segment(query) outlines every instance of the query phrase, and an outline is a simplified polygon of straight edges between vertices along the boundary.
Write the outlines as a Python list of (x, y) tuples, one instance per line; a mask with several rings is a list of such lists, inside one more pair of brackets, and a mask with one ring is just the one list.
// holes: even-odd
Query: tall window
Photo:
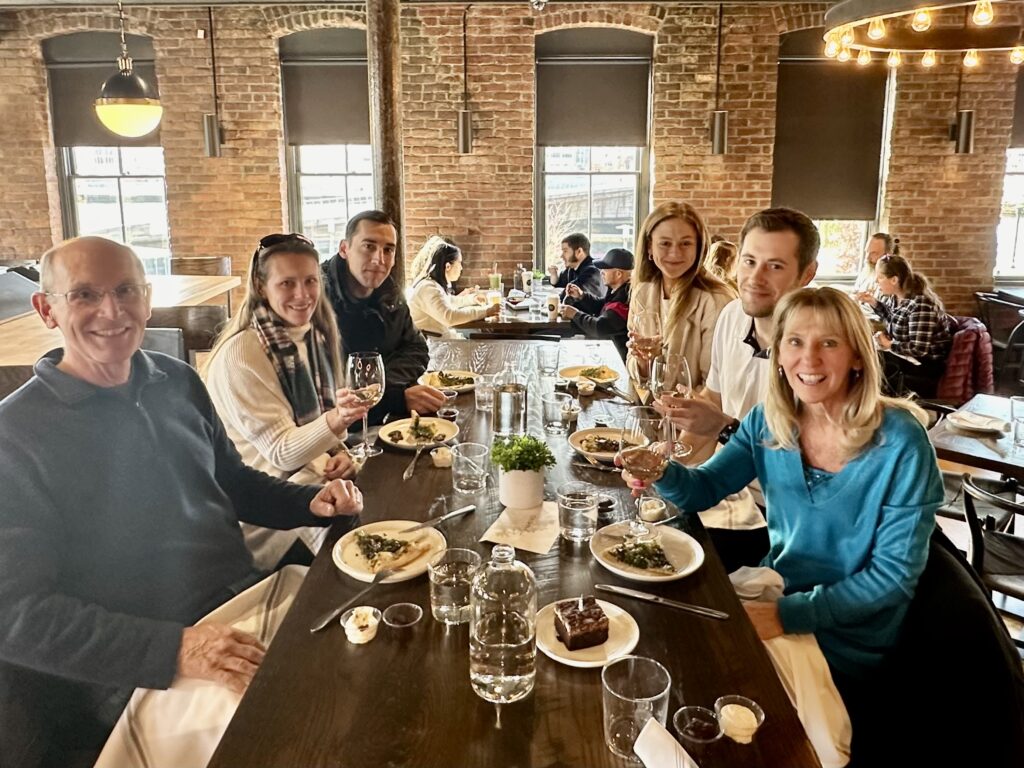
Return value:
[(1007, 162), (1000, 219), (997, 231), (997, 247), (995, 276), (1011, 277), (1024, 276), (1024, 148), (1010, 148), (1007, 153)]
[(824, 277), (843, 276), (856, 276), (861, 270), (868, 238), (872, 232), (872, 222), (852, 220), (818, 220), (814, 222), (820, 232), (821, 242), (818, 258), (818, 267), (817, 274)]
[(553, 263), (560, 255), (560, 244), (563, 238), (574, 232), (582, 232), (591, 240), (593, 257), (598, 258), (614, 247), (622, 247), (632, 250), (637, 227), (640, 178), (644, 149), (639, 147), (545, 147), (542, 155), (544, 256), (546, 263)]
[(65, 230), (72, 235), (99, 235), (123, 242), (133, 247), (143, 261), (148, 274), (169, 274), (170, 252), (163, 150), (159, 147), (67, 147), (61, 152), (65, 210)]
[(343, 237), (348, 219), (359, 212), (374, 208), (374, 198), (371, 147), (367, 145), (348, 144), (344, 145), (309, 145), (292, 147), (293, 173), (291, 188), (294, 196), (292, 226), (312, 239), (323, 256), (334, 253)]

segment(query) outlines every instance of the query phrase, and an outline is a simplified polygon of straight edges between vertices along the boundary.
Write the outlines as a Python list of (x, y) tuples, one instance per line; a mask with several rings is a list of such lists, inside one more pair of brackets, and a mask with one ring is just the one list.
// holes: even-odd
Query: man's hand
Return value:
[(554, 265), (549, 266), (547, 270), (549, 276), (552, 284), (556, 282), (561, 271), (560, 267), (556, 264), (552, 264)]
[(345, 437), (349, 426), (362, 418), (369, 411), (370, 403), (365, 401), (349, 389), (337, 389), (336, 394), (336, 406), (326, 413), (328, 426), (337, 437)]
[(178, 655), (177, 669), (179, 676), (213, 681), (224, 685), (236, 693), (244, 693), (265, 655), (265, 649), (255, 637), (225, 625), (208, 624), (184, 628)]
[(705, 437), (715, 437), (733, 420), (716, 405), (702, 398), (686, 398), (670, 396), (662, 396), (654, 401), (654, 406), (657, 411), (667, 417), (677, 426), (692, 434)]
[(773, 602), (759, 602), (743, 601), (742, 605), (761, 640), (766, 641), (785, 634), (779, 615), (777, 604)]
[(485, 317), (496, 317), (500, 314), (501, 308), (500, 304), (496, 304), (489, 307), (488, 308), (485, 314)]
[(571, 305), (564, 304), (560, 306), (560, 313), (563, 318), (567, 320), (571, 320), (579, 311), (576, 307)]
[(351, 480), (343, 480), (333, 479), (323, 486), (320, 491), (310, 502), (310, 510), (315, 516), (327, 518), (342, 515), (357, 515), (363, 510), (363, 497), (361, 492)]
[(357, 474), (361, 466), (355, 462), (349, 454), (341, 452), (328, 459), (325, 465), (323, 475), (326, 480), (340, 479), (344, 480), (353, 479)]
[(438, 389), (425, 385), (414, 385), (407, 388), (404, 393), (406, 406), (409, 411), (416, 410), (419, 414), (433, 413), (445, 403), (445, 395)]
[(884, 331), (879, 331), (874, 334), (874, 339), (879, 347), (884, 350), (890, 350), (894, 341)]
[(583, 293), (580, 287), (577, 284), (571, 283), (566, 286), (564, 293), (566, 297), (577, 299), (582, 297)]

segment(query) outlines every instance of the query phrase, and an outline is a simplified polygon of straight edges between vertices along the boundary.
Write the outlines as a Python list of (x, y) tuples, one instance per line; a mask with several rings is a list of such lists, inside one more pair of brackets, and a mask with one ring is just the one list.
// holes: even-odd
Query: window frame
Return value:
[(1002, 179), (1003, 189), (1000, 204), (1000, 214), (996, 226), (996, 250), (993, 262), (993, 285), (1024, 285), (1024, 238), (1021, 231), (1021, 222), (1024, 212), (1018, 208), (1013, 250), (1014, 258), (1020, 252), (1021, 267), (1020, 272), (1013, 274), (997, 274), (999, 259), (998, 231), (1003, 219), (1002, 210), (1005, 204), (1004, 199), (1008, 177), (1024, 177), (1024, 171), (1009, 171), (1009, 153), (1015, 151), (1024, 154), (1024, 148), (1007, 147), (1007, 160)]

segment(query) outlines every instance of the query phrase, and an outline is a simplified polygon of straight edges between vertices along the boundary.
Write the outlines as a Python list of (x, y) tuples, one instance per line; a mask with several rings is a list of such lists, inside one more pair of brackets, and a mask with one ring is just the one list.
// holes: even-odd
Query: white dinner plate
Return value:
[(606, 427), (596, 427), (579, 430), (569, 435), (568, 440), (571, 447), (579, 453), (583, 455), (605, 463), (613, 463), (617, 450), (609, 452), (588, 451), (583, 448), (583, 441), (589, 437), (604, 437), (614, 441), (617, 446), (621, 435), (621, 429)]
[(1004, 420), (967, 411), (957, 411), (944, 417), (955, 427), (967, 431), (988, 434), (1001, 434), (1008, 430), (1009, 426)]
[(608, 384), (613, 383), (618, 380), (619, 376), (615, 371), (607, 366), (577, 365), (564, 368), (559, 371), (559, 377), (567, 379), (576, 380), (580, 379), (582, 371), (592, 368), (604, 368), (603, 375), (584, 379), (603, 384)]
[(384, 579), (383, 584), (409, 580), (425, 573), (429, 563), (434, 555), (446, 549), (447, 543), (442, 533), (435, 528), (428, 528), (405, 534), (399, 533), (417, 524), (415, 520), (390, 520), (370, 523), (348, 532), (336, 542), (332, 551), (332, 558), (337, 568), (354, 579), (365, 582), (371, 582), (375, 575), (366, 559), (361, 552), (356, 541), (357, 532), (386, 535), (398, 539), (403, 539), (418, 542), (424, 551), (416, 558), (402, 566), (398, 572)]
[(439, 371), (427, 371), (418, 378), (417, 382), (421, 385), (430, 386), (439, 389), (450, 389), (460, 393), (471, 392), (475, 387), (475, 381), (479, 378), (479, 374), (469, 371), (446, 369), (443, 372), (460, 377), (473, 379), (473, 383), (456, 386), (443, 385), (440, 381), (438, 375)]
[[(433, 427), (436, 434), (442, 436), (442, 440), (423, 442), (411, 442), (408, 438), (412, 423), (412, 419), (408, 418), (390, 422), (381, 426), (378, 440), (390, 446), (402, 450), (414, 451), (422, 445), (430, 447), (440, 445), (450, 441), (459, 434), (459, 428), (457, 424), (437, 417), (420, 417), (420, 424)], [(391, 437), (392, 432), (401, 431), (403, 435), (401, 440), (397, 441)]]
[(627, 579), (644, 582), (665, 582), (680, 579), (696, 571), (704, 562), (704, 551), (695, 539), (689, 535), (670, 526), (659, 526), (654, 528), (667, 558), (676, 568), (673, 572), (655, 572), (633, 567), (622, 562), (608, 554), (607, 550), (622, 543), (629, 524), (628, 520), (606, 526), (598, 530), (592, 538), (590, 544), (591, 551), (597, 561), (606, 569)]
[(608, 638), (603, 644), (570, 652), (557, 636), (554, 623), (554, 603), (548, 604), (539, 610), (536, 617), (536, 640), (538, 649), (551, 659), (569, 666), (584, 668), (600, 667), (613, 660), (629, 654), (636, 646), (640, 636), (639, 627), (631, 615), (617, 605), (601, 600), (596, 600), (609, 619), (609, 629)]

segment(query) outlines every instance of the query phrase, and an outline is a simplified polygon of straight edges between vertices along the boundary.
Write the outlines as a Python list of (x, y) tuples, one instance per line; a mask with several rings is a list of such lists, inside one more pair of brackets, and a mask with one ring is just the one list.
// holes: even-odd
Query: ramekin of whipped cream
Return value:
[(442, 446), (429, 451), (434, 466), (440, 468), (447, 468), (452, 466), (452, 455), (451, 451), (448, 447)]
[(345, 630), (348, 641), (354, 644), (364, 644), (369, 642), (375, 637), (382, 616), (379, 609), (369, 606), (358, 606), (348, 610), (341, 615), (340, 623)]
[(735, 742), (743, 744), (750, 743), (755, 733), (763, 722), (765, 717), (763, 709), (754, 701), (746, 697), (735, 695), (728, 695), (717, 698), (714, 706), (723, 733)]

